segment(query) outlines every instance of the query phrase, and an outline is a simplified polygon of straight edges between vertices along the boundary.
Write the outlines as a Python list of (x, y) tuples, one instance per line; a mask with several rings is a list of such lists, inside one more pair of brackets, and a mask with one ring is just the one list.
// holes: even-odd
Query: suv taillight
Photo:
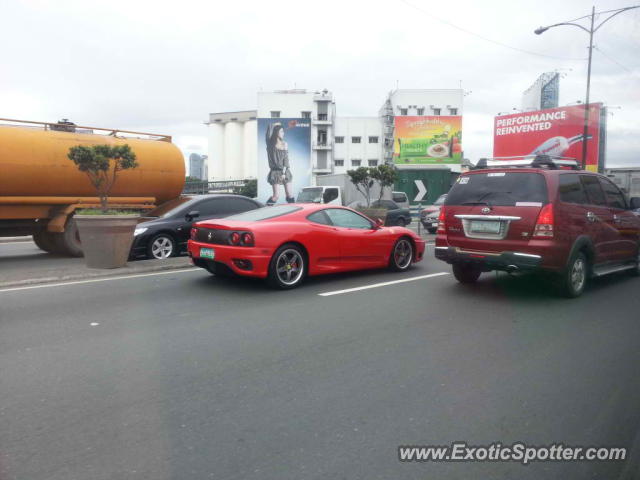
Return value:
[(554, 235), (554, 215), (553, 204), (549, 203), (544, 206), (540, 212), (534, 229), (533, 238), (552, 238)]
[(445, 208), (443, 205), (440, 209), (440, 211), (438, 219), (439, 223), (438, 224), (437, 233), (446, 233), (446, 223), (445, 219), (446, 217)]

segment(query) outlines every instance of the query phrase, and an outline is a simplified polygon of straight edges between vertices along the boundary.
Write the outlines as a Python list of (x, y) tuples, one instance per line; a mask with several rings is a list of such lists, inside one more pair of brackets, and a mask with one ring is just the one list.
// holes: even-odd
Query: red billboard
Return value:
[[(584, 127), (584, 105), (576, 105), (494, 117), (494, 157), (505, 157), (525, 155), (544, 154), (574, 158), (581, 162)], [(589, 104), (589, 122), (587, 138), (587, 169), (596, 172), (598, 168), (600, 129), (600, 117), (601, 103)]]

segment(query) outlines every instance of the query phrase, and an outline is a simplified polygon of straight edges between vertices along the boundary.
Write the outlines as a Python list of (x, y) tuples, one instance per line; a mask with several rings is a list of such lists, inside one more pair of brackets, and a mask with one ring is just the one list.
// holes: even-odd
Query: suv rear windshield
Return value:
[(445, 205), (479, 205), (502, 206), (514, 206), (518, 203), (525, 202), (547, 203), (548, 199), (546, 183), (544, 176), (538, 173), (524, 172), (489, 172), (484, 172), (461, 176), (449, 192), (445, 201)]
[(282, 205), (284, 206), (269, 206), (226, 217), (226, 220), (251, 221), (259, 221), (278, 217), (292, 213), (300, 210), (303, 208), (296, 206)]

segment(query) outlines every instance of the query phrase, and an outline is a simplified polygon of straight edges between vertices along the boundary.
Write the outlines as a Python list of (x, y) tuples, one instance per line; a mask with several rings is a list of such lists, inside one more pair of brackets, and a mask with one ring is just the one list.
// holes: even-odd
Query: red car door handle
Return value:
[(592, 212), (587, 212), (586, 216), (588, 221), (593, 222), (595, 222), (596, 218), (596, 215)]

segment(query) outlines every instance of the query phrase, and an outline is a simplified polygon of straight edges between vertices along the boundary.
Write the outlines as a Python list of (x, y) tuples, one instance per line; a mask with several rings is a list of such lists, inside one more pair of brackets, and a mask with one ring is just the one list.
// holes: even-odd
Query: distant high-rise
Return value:
[(207, 180), (207, 156), (195, 153), (191, 153), (189, 157), (189, 176), (195, 178), (202, 180)]

